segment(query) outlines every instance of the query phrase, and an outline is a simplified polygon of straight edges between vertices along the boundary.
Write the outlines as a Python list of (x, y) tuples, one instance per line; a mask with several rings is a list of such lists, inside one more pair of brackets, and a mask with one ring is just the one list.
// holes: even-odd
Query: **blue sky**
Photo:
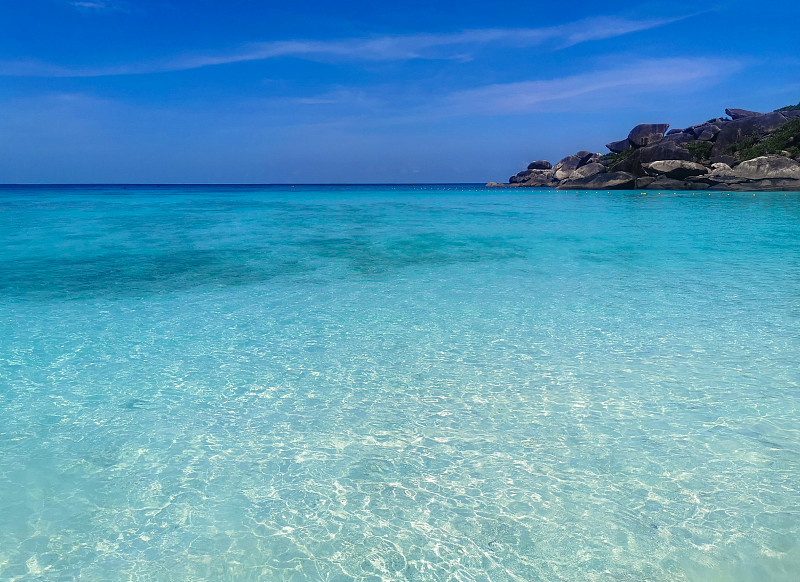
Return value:
[(796, 2), (749, 3), (738, 1), (704, 5), (684, 1), (640, 3), (469, 1), (383, 3), (359, 1), (277, 3), (236, 0), (4, 0), (0, 5), (0, 183), (360, 183), (481, 182), (506, 179), (534, 159), (556, 160), (579, 149), (605, 150), (604, 143), (624, 137), (637, 122), (668, 122), (678, 127), (721, 115), (727, 106), (768, 111), (800, 100), (800, 42), (797, 37), (800, 7)]

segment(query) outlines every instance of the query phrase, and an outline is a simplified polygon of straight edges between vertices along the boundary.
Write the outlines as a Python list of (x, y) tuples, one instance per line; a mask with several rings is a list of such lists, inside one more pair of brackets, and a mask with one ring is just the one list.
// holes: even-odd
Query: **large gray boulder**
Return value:
[(704, 181), (706, 181), (713, 186), (714, 185), (723, 184), (733, 184), (748, 181), (741, 178), (737, 178), (733, 173), (731, 166), (725, 163), (711, 163), (711, 171), (702, 177)]
[(628, 135), (628, 139), (633, 146), (638, 147), (644, 147), (660, 141), (669, 127), (669, 124), (640, 124), (633, 128)]
[(552, 168), (552, 164), (546, 160), (537, 160), (539, 161), (534, 161), (529, 164), (527, 168), (529, 170), (548, 170)]
[(576, 170), (587, 162), (592, 156), (592, 152), (586, 151), (585, 150), (566, 157), (561, 160), (553, 167), (554, 175), (557, 180), (564, 180), (569, 178), (572, 172)]
[(755, 158), (741, 163), (734, 168), (732, 173), (736, 177), (754, 180), (773, 179), (800, 179), (800, 163), (792, 159), (781, 156), (773, 155), (768, 155)]
[(671, 142), (679, 144), (683, 144), (694, 140), (693, 133), (687, 133), (683, 132), (665, 136), (658, 144), (665, 142)]
[(571, 180), (587, 178), (596, 174), (601, 173), (606, 171), (606, 167), (598, 162), (592, 162), (585, 165), (581, 166), (570, 174), (569, 179)]
[(555, 185), (556, 183), (553, 170), (525, 170), (509, 178), (509, 183), (513, 185), (536, 187), (550, 187)]
[(609, 143), (605, 145), (611, 152), (616, 153), (622, 153), (629, 150), (633, 147), (630, 141), (626, 137), (626, 139)]
[(529, 177), (527, 181), (522, 184), (526, 186), (539, 187), (554, 187), (557, 183), (552, 170), (536, 170), (533, 175)]
[(568, 189), (577, 190), (609, 190), (630, 189), (634, 187), (636, 178), (631, 174), (624, 172), (611, 172), (596, 174), (587, 178), (575, 180), (568, 180), (561, 183), (556, 187), (560, 190)]
[(665, 176), (668, 178), (676, 180), (685, 180), (691, 177), (704, 175), (708, 173), (708, 169), (701, 164), (689, 161), (679, 160), (662, 160), (643, 164), (643, 169), (649, 174), (653, 176)]
[(533, 172), (532, 170), (524, 170), (512, 176), (508, 180), (510, 184), (514, 184), (523, 182), (531, 176)]
[(733, 171), (731, 166), (725, 163), (717, 162), (711, 164), (711, 169), (710, 176), (733, 176)]
[(732, 120), (736, 120), (754, 116), (763, 115), (762, 113), (741, 109), (734, 108), (726, 108), (725, 111), (726, 115), (730, 116)]
[(591, 152), (586, 150), (582, 150), (578, 152), (574, 155), (578, 156), (582, 159), (582, 163), (586, 163), (586, 161), (590, 159), (596, 155), (598, 155), (593, 152)]
[(788, 122), (787, 118), (777, 112), (765, 114), (760, 114), (742, 117), (723, 125), (718, 134), (711, 152), (712, 157), (725, 154), (725, 149), (731, 145), (753, 135), (762, 136), (780, 127)]
[(696, 159), (682, 144), (672, 140), (665, 139), (651, 146), (640, 148), (632, 152), (627, 158), (609, 168), (613, 171), (627, 172), (639, 177), (646, 175), (643, 164), (663, 160), (674, 160), (697, 161)]
[(703, 124), (694, 128), (693, 129), (693, 133), (696, 138), (701, 141), (710, 141), (714, 139), (719, 133), (721, 128), (716, 125), (712, 124)]
[(559, 161), (554, 167), (554, 176), (556, 180), (564, 180), (568, 178), (574, 170), (575, 171), (579, 167), (581, 159), (577, 156), (571, 155)]

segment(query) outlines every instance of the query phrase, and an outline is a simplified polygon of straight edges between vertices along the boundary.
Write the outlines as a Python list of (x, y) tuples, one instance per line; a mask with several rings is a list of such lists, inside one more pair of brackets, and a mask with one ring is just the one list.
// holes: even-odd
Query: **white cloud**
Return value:
[(118, 0), (72, 0), (67, 2), (72, 7), (83, 10), (106, 11), (110, 11), (127, 10), (127, 4)]
[[(630, 19), (618, 17), (596, 17), (554, 27), (502, 29), (497, 28), (468, 30), (452, 33), (422, 33), (406, 35), (391, 35), (333, 40), (294, 40), (254, 43), (234, 51), (183, 55), (146, 63), (113, 66), (106, 68), (69, 68), (31, 61), (0, 62), (0, 76), (87, 77), (141, 74), (184, 70), (235, 63), (285, 57), (324, 61), (399, 61), (419, 59), (437, 60), (473, 58), (476, 51), (487, 46), (526, 47), (549, 45), (553, 50), (585, 42), (610, 38), (667, 25), (689, 16), (653, 19)], [(108, 9), (118, 3), (108, 0), (82, 0), (72, 5)]]
[(620, 67), (553, 79), (489, 85), (457, 92), (446, 97), (442, 110), (451, 115), (491, 114), (496, 115), (525, 113), (567, 106), (578, 102), (578, 107), (584, 107), (587, 99), (599, 99), (618, 100), (625, 96), (637, 95), (668, 90), (683, 91), (688, 87), (712, 83), (738, 70), (742, 66), (733, 60), (702, 58), (672, 58), (662, 59), (639, 60)]
[(559, 114), (647, 109), (651, 103), (659, 103), (662, 109), (674, 98), (698, 94), (716, 85), (751, 63), (728, 59), (697, 57), (683, 58), (640, 59), (613, 67), (600, 68), (588, 66), (586, 71), (577, 74), (538, 80), (486, 85), (451, 92), (422, 90), (394, 85), (365, 87), (357, 90), (343, 88), (333, 91), (290, 98), (275, 98), (251, 102), (248, 111), (267, 111), (280, 119), (292, 119), (300, 123), (320, 118), (351, 126), (418, 126), (464, 116), (512, 116), (538, 113)]
[(297, 40), (259, 43), (250, 45), (242, 50), (227, 54), (189, 56), (173, 60), (170, 66), (181, 69), (290, 56), (311, 59), (335, 59), (373, 61), (427, 59), (462, 59), (471, 57), (470, 51), (489, 45), (501, 45), (515, 47), (529, 47), (551, 43), (557, 48), (618, 36), (669, 24), (686, 17), (636, 20), (611, 17), (599, 17), (580, 21), (564, 25), (544, 28), (482, 29), (467, 30), (454, 33), (397, 35), (324, 41)]

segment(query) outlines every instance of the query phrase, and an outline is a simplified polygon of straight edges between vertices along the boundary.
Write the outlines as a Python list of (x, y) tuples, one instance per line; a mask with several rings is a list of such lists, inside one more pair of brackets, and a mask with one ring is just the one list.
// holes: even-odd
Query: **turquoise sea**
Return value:
[(454, 186), (259, 187), (2, 187), (0, 199), (0, 580), (570, 581), (800, 581), (800, 193), (579, 193)]

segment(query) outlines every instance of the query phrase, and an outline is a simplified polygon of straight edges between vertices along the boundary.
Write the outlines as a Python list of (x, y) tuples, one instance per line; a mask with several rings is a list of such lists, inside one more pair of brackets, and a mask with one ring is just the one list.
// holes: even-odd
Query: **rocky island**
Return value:
[(767, 113), (762, 113), (740, 109), (725, 109), (726, 117), (720, 117), (682, 129), (669, 129), (668, 123), (636, 125), (625, 139), (606, 144), (610, 152), (605, 154), (581, 151), (564, 158), (554, 165), (545, 160), (531, 162), (526, 169), (511, 177), (508, 184), (490, 182), (486, 187), (545, 187), (574, 190), (607, 190), (616, 189), (675, 190), (772, 191), (800, 191), (800, 104)]

